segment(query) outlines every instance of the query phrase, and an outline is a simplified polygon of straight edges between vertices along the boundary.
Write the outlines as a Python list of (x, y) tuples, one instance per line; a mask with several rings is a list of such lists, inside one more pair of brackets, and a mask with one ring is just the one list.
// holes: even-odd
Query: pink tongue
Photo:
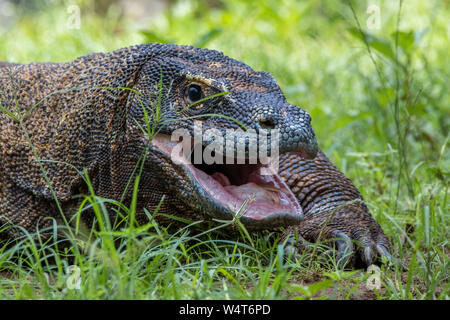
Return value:
[(252, 182), (239, 186), (225, 186), (224, 189), (231, 194), (237, 198), (242, 201), (249, 200), (250, 202), (255, 201), (262, 201), (271, 205), (279, 205), (279, 197), (271, 191), (265, 189)]
[[(275, 174), (271, 175), (261, 175), (257, 170), (248, 175), (247, 183), (242, 185), (237, 186), (231, 184), (229, 178), (220, 172), (215, 172), (211, 177), (200, 171), (197, 172), (203, 177), (206, 182), (208, 178), (214, 181), (209, 189), (214, 192), (217, 199), (222, 199), (222, 203), (229, 208), (236, 211), (247, 200), (245, 215), (257, 219), (262, 219), (273, 213), (282, 212), (290, 212), (291, 215), (301, 215), (302, 209), (279, 176)], [(217, 187), (212, 188), (215, 183)]]
[(217, 182), (221, 184), (228, 193), (241, 201), (249, 200), (251, 202), (258, 201), (261, 203), (265, 203), (270, 206), (279, 205), (281, 200), (282, 205), (290, 207), (290, 203), (282, 193), (280, 194), (277, 183), (273, 179), (273, 177), (268, 176), (268, 177), (259, 175), (255, 173), (251, 173), (249, 176), (249, 182), (240, 186), (232, 185), (231, 184), (228, 177), (218, 171), (211, 175)]
[(231, 184), (228, 178), (223, 174), (219, 172), (215, 172), (212, 176), (215, 180), (219, 182), (223, 187), (230, 186)]

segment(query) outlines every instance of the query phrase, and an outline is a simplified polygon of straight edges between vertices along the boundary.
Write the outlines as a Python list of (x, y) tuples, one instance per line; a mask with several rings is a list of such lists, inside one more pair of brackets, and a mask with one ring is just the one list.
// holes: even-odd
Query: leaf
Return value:
[(174, 43), (174, 41), (170, 39), (164, 38), (151, 31), (147, 30), (141, 30), (140, 32), (145, 38), (145, 42), (149, 42), (153, 43), (158, 42), (156, 43), (167, 44)]
[(395, 97), (395, 90), (391, 87), (388, 86), (384, 87), (380, 87), (373, 91), (377, 101), (379, 105), (384, 107), (388, 106)]
[[(404, 53), (408, 53), (413, 48), (418, 46), (424, 35), (428, 32), (427, 28), (424, 29), (416, 31), (399, 31), (398, 34), (398, 43), (399, 47), (403, 50)], [(392, 32), (391, 36), (394, 42), (397, 36), (397, 32)]]
[(313, 295), (334, 285), (334, 281), (330, 280), (326, 279), (328, 280), (323, 280), (312, 284), (309, 286), (309, 290), (312, 294)]
[(372, 48), (376, 50), (392, 61), (396, 62), (395, 55), (390, 42), (388, 40), (379, 38), (370, 33), (366, 31), (363, 31), (357, 28), (350, 28), (349, 30), (350, 34), (357, 38), (366, 43)]
[(369, 118), (373, 117), (373, 113), (371, 112), (361, 112), (354, 116), (345, 116), (340, 119), (335, 121), (332, 126), (330, 132), (334, 132), (341, 128), (346, 126), (355, 121), (360, 121)]
[[(296, 284), (288, 286), (293, 290), (300, 293), (306, 297), (307, 298), (314, 298), (315, 295), (324, 290), (333, 286), (334, 282), (333, 280), (327, 279), (328, 280), (324, 280), (317, 282), (316, 282), (308, 286), (309, 285), (298, 285)], [(298, 298), (296, 299), (300, 298), (302, 297), (296, 297)]]
[(157, 215), (163, 216), (170, 219), (187, 224), (193, 224), (194, 222), (195, 221), (187, 219), (180, 217), (179, 217), (172, 215), (161, 213), (160, 213)]
[(205, 34), (204, 34), (195, 42), (194, 46), (202, 48), (215, 38), (220, 34), (223, 32), (223, 28), (219, 27), (215, 28), (214, 28)]
[[(415, 43), (415, 37), (413, 32), (411, 31), (406, 32), (402, 31), (398, 31), (398, 44), (406, 54), (414, 45)], [(395, 40), (397, 36), (397, 32), (395, 32), (391, 35), (395, 42)]]
[(13, 113), (5, 107), (1, 105), (0, 106), (0, 111), (4, 112), (6, 114), (15, 121), (19, 121), (19, 118)]

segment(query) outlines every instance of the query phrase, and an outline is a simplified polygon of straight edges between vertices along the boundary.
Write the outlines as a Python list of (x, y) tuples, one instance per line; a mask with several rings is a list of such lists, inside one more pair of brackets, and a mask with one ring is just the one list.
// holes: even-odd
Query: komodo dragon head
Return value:
[[(297, 152), (308, 158), (316, 157), (317, 146), (309, 114), (300, 108), (288, 102), (273, 77), (268, 72), (256, 72), (243, 63), (230, 58), (217, 51), (174, 45), (148, 44), (118, 50), (108, 54), (93, 54), (62, 64), (36, 64), (13, 67), (9, 74), (20, 91), (3, 98), (3, 106), (14, 108), (11, 96), (17, 97), (20, 105), (29, 110), (35, 102), (41, 101), (24, 122), (39, 157), (44, 160), (39, 166), (18, 125), (1, 117), (4, 139), (0, 141), (8, 160), (4, 165), (5, 179), (39, 199), (54, 200), (42, 176), (42, 166), (46, 170), (54, 192), (63, 204), (71, 202), (74, 195), (83, 192), (83, 182), (79, 175), (80, 170), (87, 168), (96, 194), (107, 198), (131, 200), (132, 188), (128, 185), (137, 172), (141, 171), (137, 210), (142, 213), (145, 207), (151, 213), (157, 206), (160, 212), (189, 219), (232, 219), (238, 211), (245, 226), (256, 229), (297, 224), (303, 217), (302, 210), (296, 198), (277, 173), (273, 160), (277, 153), (274, 143), (278, 143), (278, 153)], [(270, 131), (266, 153), (272, 160), (262, 157), (252, 161), (251, 147), (259, 146), (262, 151), (262, 130)], [(230, 149), (207, 149), (221, 138), (234, 142)], [(224, 162), (195, 161), (196, 149), (202, 155), (209, 154)], [(194, 146), (192, 154), (177, 151), (180, 144), (186, 146), (187, 133), (194, 139), (187, 146)], [(207, 138), (195, 141), (196, 128), (200, 128)], [(213, 138), (205, 135), (208, 130), (216, 134)], [(145, 161), (140, 169), (139, 164), (145, 154)], [(61, 93), (52, 95), (57, 89)]]
[[(275, 141), (279, 143), (279, 152), (298, 152), (308, 158), (313, 158), (318, 150), (309, 114), (297, 106), (288, 103), (274, 78), (268, 72), (256, 72), (243, 63), (225, 56), (220, 52), (183, 46), (167, 46), (165, 52), (144, 65), (133, 88), (141, 93), (128, 100), (128, 111), (129, 127), (138, 132), (147, 131), (142, 105), (151, 106), (150, 125), (158, 125), (157, 134), (152, 138), (148, 161), (152, 163), (151, 168), (155, 184), (151, 193), (170, 195), (168, 201), (174, 208), (168, 212), (178, 211), (179, 215), (190, 210), (200, 218), (232, 219), (234, 213), (239, 212), (242, 221), (247, 227), (260, 228), (298, 223), (303, 217), (300, 204), (273, 167), (262, 158), (252, 162), (250, 148), (258, 144), (257, 135), (265, 131), (280, 132)], [(186, 146), (190, 152), (178, 152), (177, 146)], [(158, 124), (155, 123), (157, 104), (160, 105)], [(230, 151), (225, 150), (225, 142), (232, 142)], [(267, 143), (267, 155), (271, 155), (271, 143)], [(214, 151), (209, 152), (214, 141), (218, 143)], [(208, 162), (205, 158), (210, 153), (214, 159)], [(197, 136), (194, 127), (202, 130)], [(180, 132), (184, 140), (184, 145), (179, 138)], [(208, 131), (215, 137), (208, 139)], [(202, 132), (204, 137), (198, 141)], [(238, 150), (245, 150), (239, 155)]]

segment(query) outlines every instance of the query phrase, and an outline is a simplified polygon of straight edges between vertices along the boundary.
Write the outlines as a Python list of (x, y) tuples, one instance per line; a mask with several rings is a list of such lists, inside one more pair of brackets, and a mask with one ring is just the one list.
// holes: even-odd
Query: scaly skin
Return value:
[[(258, 131), (264, 128), (280, 130), (280, 174), (298, 199), (305, 214), (305, 220), (295, 227), (302, 237), (311, 241), (327, 238), (344, 238), (336, 242), (340, 253), (346, 248), (355, 249), (355, 257), (370, 265), (377, 256), (389, 256), (389, 244), (379, 225), (375, 222), (363, 202), (345, 205), (332, 215), (333, 209), (350, 200), (361, 199), (360, 194), (349, 180), (332, 165), (320, 150), (315, 160), (306, 160), (298, 154), (314, 157), (318, 150), (308, 113), (288, 103), (274, 79), (267, 72), (256, 72), (241, 62), (229, 58), (216, 51), (173, 45), (149, 44), (120, 49), (108, 54), (91, 54), (67, 63), (43, 63), (24, 65), (0, 63), (0, 104), (15, 114), (17, 106), (22, 116), (28, 114), (20, 123), (0, 111), (0, 221), (32, 231), (50, 226), (50, 218), (61, 220), (55, 200), (57, 198), (65, 215), (70, 218), (81, 201), (72, 196), (90, 193), (79, 173), (86, 168), (96, 194), (103, 197), (130, 203), (132, 189), (125, 190), (144, 151), (148, 150), (141, 177), (137, 209), (137, 220), (145, 221), (144, 207), (151, 213), (165, 196), (159, 211), (192, 220), (218, 218), (229, 218), (229, 212), (207, 197), (188, 171), (173, 163), (171, 157), (151, 143), (144, 131), (154, 127), (162, 134), (169, 135), (182, 127), (192, 133), (193, 121), (185, 117), (214, 113), (237, 119), (248, 128)], [(187, 109), (185, 90), (193, 83), (200, 86), (206, 96), (226, 91), (231, 94), (217, 97)], [(259, 229), (293, 225), (294, 219), (286, 215), (264, 220), (244, 220), (247, 226)], [(238, 124), (225, 117), (199, 117), (204, 129), (215, 128), (223, 132), (227, 129), (239, 129)], [(11, 239), (21, 234), (9, 228), (6, 233)], [(161, 100), (158, 120), (154, 103)], [(92, 215), (87, 213), (82, 216), (88, 222), (92, 220)], [(363, 244), (359, 250), (351, 241), (359, 241)], [(150, 116), (150, 122), (146, 122), (143, 107)], [(169, 222), (159, 214), (160, 223)]]
[(312, 160), (307, 160), (289, 153), (280, 156), (280, 174), (299, 200), (306, 218), (297, 226), (289, 228), (284, 236), (287, 237), (296, 233), (308, 241), (315, 242), (319, 240), (336, 239), (337, 251), (336, 258), (342, 265), (347, 264), (351, 266), (355, 264), (368, 266), (375, 262), (377, 257), (383, 256), (390, 258), (390, 247), (389, 242), (378, 223), (374, 220), (363, 201), (362, 196), (350, 180), (332, 164), (323, 152), (319, 151), (317, 156)]

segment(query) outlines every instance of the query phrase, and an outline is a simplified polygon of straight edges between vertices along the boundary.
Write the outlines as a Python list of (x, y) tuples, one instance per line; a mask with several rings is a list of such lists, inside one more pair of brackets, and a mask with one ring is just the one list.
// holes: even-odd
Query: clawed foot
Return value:
[(365, 268), (375, 263), (394, 263), (390, 253), (390, 248), (388, 240), (378, 223), (369, 215), (362, 216), (357, 214), (359, 210), (350, 210), (354, 208), (348, 207), (345, 210), (345, 216), (339, 213), (332, 219), (325, 220), (325, 214), (319, 217), (323, 219), (306, 219), (302, 224), (297, 227), (288, 229), (284, 235), (283, 239), (286, 255), (296, 259), (300, 256), (300, 252), (309, 246), (314, 246), (319, 254), (318, 259), (322, 262), (336, 261), (338, 268), (358, 268), (363, 267)]
[(395, 262), (387, 248), (379, 244), (373, 244), (370, 246), (361, 244), (359, 250), (355, 240), (350, 239), (347, 235), (339, 231), (335, 231), (336, 237), (327, 239), (329, 245), (325, 244), (318, 246), (300, 237), (295, 239), (294, 235), (287, 239), (284, 246), (285, 256), (295, 259), (299, 259), (301, 255), (301, 252), (310, 248), (318, 253), (318, 261), (325, 264), (335, 261), (337, 268), (367, 267), (372, 264), (391, 264)]

